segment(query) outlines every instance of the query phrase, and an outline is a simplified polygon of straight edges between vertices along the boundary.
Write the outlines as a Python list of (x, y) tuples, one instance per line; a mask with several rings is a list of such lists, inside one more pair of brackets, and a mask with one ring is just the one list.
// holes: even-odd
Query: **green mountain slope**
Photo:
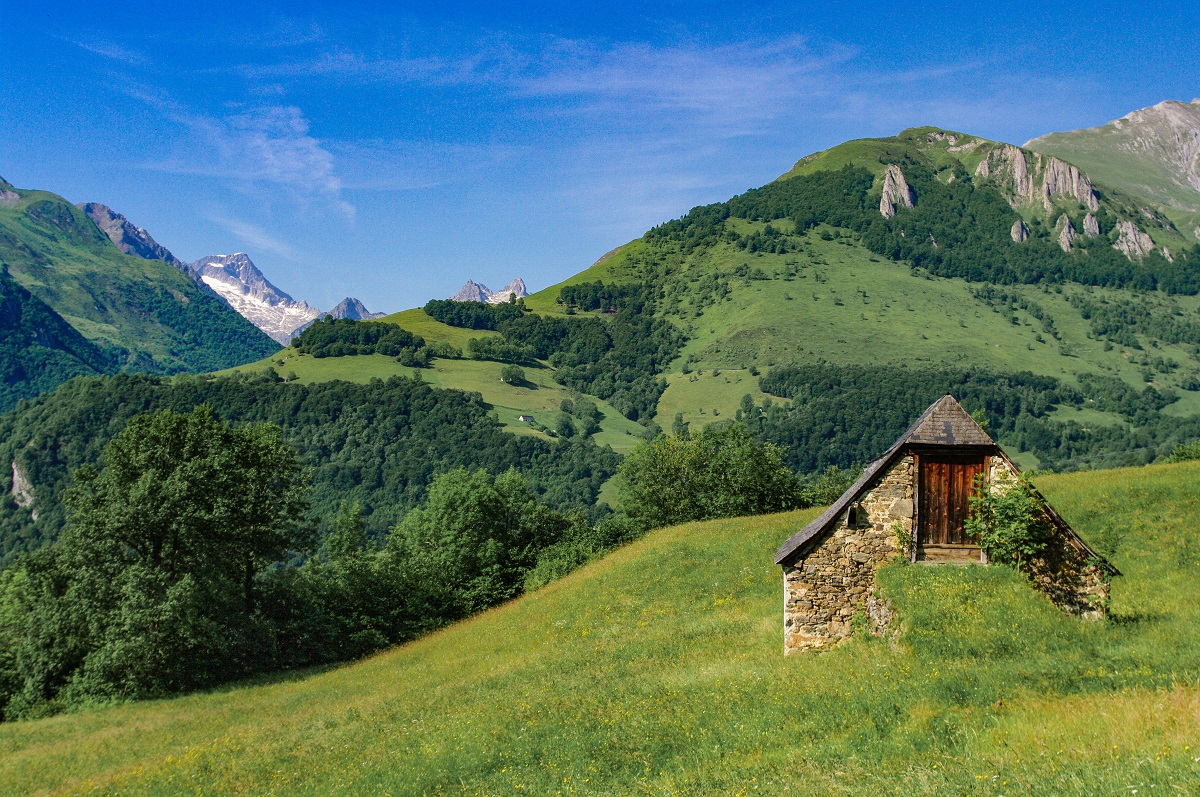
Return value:
[(1047, 134), (1027, 142), (1025, 147), (1062, 158), (1077, 164), (1096, 178), (1135, 196), (1143, 197), (1172, 219), (1179, 230), (1194, 240), (1200, 240), (1200, 99), (1188, 103), (1168, 101), (1136, 111), (1100, 127)]
[(1122, 570), (1112, 589), (1112, 619), (1089, 624), (1060, 613), (1007, 568), (890, 566), (880, 576), (903, 630), (895, 641), (859, 637), (825, 654), (783, 657), (775, 547), (813, 512), (665, 528), (533, 594), (415, 642), (351, 666), (171, 700), (128, 705), (0, 726), (0, 793), (175, 794), (187, 789), (218, 793), (547, 794), (1114, 794), (1161, 783), (1182, 794), (1200, 775), (1193, 749), (1200, 729), (1200, 693), (1195, 686), (1200, 571), (1194, 562), (1200, 511), (1195, 485), (1200, 466), (1194, 463), (1040, 479), (1040, 488), (1086, 539)]
[(170, 264), (122, 254), (83, 212), (60, 197), (47, 192), (17, 189), (7, 186), (0, 201), (0, 262), (7, 264), (14, 280), (68, 321), (79, 332), (111, 356), (119, 368), (156, 373), (215, 370), (260, 358), (279, 348), (269, 338)]
[[(685, 342), (672, 362), (654, 361), (656, 422), (665, 429), (752, 416), (761, 419), (761, 436), (788, 448), (790, 463), (799, 469), (860, 463), (884, 448), (912, 416), (945, 392), (955, 392), (985, 414), (1025, 465), (1073, 468), (1150, 461), (1200, 432), (1200, 249), (1145, 200), (1104, 184), (1058, 158), (952, 131), (918, 127), (890, 138), (856, 140), (803, 159), (772, 184), (691, 212), (609, 253), (589, 268), (524, 300), (536, 317), (559, 322), (613, 322), (632, 297), (679, 332)], [(464, 349), (470, 337), (496, 336), (494, 331), (448, 327), (416, 309), (387, 318), (429, 339)], [(317, 365), (296, 361), (300, 378), (369, 377), (376, 367), (369, 358)], [(439, 385), (479, 391), (480, 383), (461, 368), (439, 365)], [(546, 411), (531, 401), (519, 407), (490, 391), (488, 400), (509, 413)], [(771, 394), (765, 379), (781, 368), (789, 376), (785, 392)], [(1009, 401), (998, 386), (1017, 384), (1038, 397)], [(857, 384), (858, 404), (836, 396), (842, 382)], [(564, 379), (551, 355), (538, 375)], [(648, 424), (645, 412), (629, 414)]]
[(107, 355), (86, 339), (49, 307), (15, 282), (6, 269), (0, 269), (0, 370), (0, 410), (8, 410), (20, 399), (29, 398), (50, 390), (73, 376), (94, 375), (111, 370), (114, 364)]

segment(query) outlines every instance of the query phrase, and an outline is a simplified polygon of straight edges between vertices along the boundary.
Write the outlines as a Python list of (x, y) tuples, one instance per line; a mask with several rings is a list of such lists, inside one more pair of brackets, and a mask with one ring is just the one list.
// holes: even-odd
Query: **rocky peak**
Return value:
[(900, 167), (894, 164), (889, 164), (884, 177), (883, 188), (880, 204), (881, 215), (887, 220), (895, 216), (897, 203), (911, 209), (913, 207), (916, 199), (915, 194), (907, 182)]
[(464, 286), (451, 297), (452, 301), (466, 302), (470, 301), (495, 304), (506, 303), (512, 298), (519, 299), (529, 295), (522, 278), (517, 278), (500, 290), (493, 292), (483, 284), (468, 280)]
[(1023, 220), (1017, 220), (1012, 226), (1010, 233), (1013, 242), (1022, 243), (1029, 239), (1029, 231)]
[(1193, 190), (1200, 191), (1200, 99), (1193, 99), (1190, 103), (1168, 100), (1147, 108), (1136, 110), (1113, 122), (1114, 129), (1135, 134), (1120, 144), (1128, 152), (1155, 153), (1162, 159), (1175, 165), (1179, 182), (1189, 185)]
[(350, 297), (346, 297), (331, 311), (327, 315), (335, 319), (370, 320), (382, 317), (387, 313), (377, 312), (370, 312), (360, 300)]
[(168, 263), (186, 273), (190, 273), (188, 266), (173, 255), (169, 250), (157, 243), (146, 230), (133, 224), (125, 216), (100, 203), (90, 202), (77, 205), (107, 236), (121, 252), (145, 259), (160, 260)]
[(521, 278), (517, 278), (501, 289), (491, 294), (487, 299), (488, 303), (496, 304), (510, 302), (508, 301), (522, 298), (528, 295), (525, 284)]
[(493, 293), (485, 286), (469, 279), (464, 286), (451, 297), (451, 301), (467, 302), (471, 301), (485, 303)]
[(1083, 222), (1084, 234), (1091, 238), (1099, 236), (1100, 232), (1098, 221), (1096, 217), (1091, 212), (1085, 215)]
[(190, 266), (196, 278), (216, 293), (236, 311), (273, 339), (285, 346), (290, 342), (293, 331), (319, 316), (319, 311), (305, 302), (296, 300), (270, 283), (245, 253), (238, 252), (230, 255), (215, 255), (202, 258)]

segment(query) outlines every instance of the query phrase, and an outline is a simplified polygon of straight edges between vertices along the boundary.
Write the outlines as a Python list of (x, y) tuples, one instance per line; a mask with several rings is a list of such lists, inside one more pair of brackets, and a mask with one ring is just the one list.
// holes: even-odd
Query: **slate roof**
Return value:
[(997, 447), (995, 441), (980, 427), (951, 395), (946, 395), (931, 405), (883, 455), (868, 466), (858, 480), (824, 512), (810, 524), (787, 540), (778, 550), (775, 559), (776, 564), (782, 564), (806, 543), (826, 530), (847, 507), (862, 494), (877, 475), (891, 465), (908, 445), (930, 445), (950, 447)]

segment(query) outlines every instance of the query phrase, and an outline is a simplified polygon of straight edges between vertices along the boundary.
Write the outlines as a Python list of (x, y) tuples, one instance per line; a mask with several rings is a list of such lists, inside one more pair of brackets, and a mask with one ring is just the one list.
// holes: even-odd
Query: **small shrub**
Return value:
[(1009, 564), (1019, 569), (1044, 551), (1054, 532), (1042, 504), (1032, 486), (1026, 479), (1020, 479), (995, 491), (984, 488), (982, 475), (977, 481), (977, 488), (970, 500), (971, 512), (966, 524), (967, 532), (977, 536), (990, 561)]
[(1200, 460), (1200, 439), (1189, 443), (1179, 445), (1167, 459), (1167, 462), (1175, 463), (1196, 460)]

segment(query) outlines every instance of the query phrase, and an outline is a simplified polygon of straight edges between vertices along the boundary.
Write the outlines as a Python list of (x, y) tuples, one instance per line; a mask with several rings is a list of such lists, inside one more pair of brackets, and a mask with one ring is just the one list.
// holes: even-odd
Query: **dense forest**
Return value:
[(163, 408), (184, 412), (205, 403), (215, 407), (219, 418), (238, 423), (271, 422), (280, 425), (286, 442), (296, 447), (313, 480), (312, 503), (316, 512), (328, 518), (343, 499), (360, 502), (369, 533), (379, 535), (422, 499), (434, 475), (456, 467), (484, 468), (495, 473), (519, 467), (542, 502), (558, 510), (592, 507), (601, 484), (614, 472), (620, 457), (587, 441), (553, 443), (505, 433), (477, 394), (437, 389), (415, 379), (401, 378), (358, 384), (338, 381), (307, 385), (281, 384), (272, 373), (215, 378), (183, 375), (172, 378), (132, 375), (77, 379), (0, 417), (0, 462), (13, 463), (34, 487), (36, 502), (29, 510), (17, 507), (7, 473), (0, 514), (0, 554), (33, 549), (57, 537), (66, 521), (62, 500), (71, 472), (83, 465), (99, 465), (102, 449), (135, 415)]
[(774, 447), (757, 443), (742, 425), (642, 443), (621, 466), (621, 485), (630, 514), (591, 521), (581, 509), (555, 510), (541, 501), (528, 480), (513, 467), (496, 475), (484, 469), (452, 468), (433, 478), (422, 501), (375, 540), (368, 534), (360, 503), (341, 500), (319, 536), (302, 458), (275, 423), (230, 424), (215, 417), (209, 403), (183, 412), (166, 409), (134, 416), (104, 447), (100, 468), (83, 464), (63, 496), (68, 522), (58, 542), (21, 556), (0, 575), (0, 720), (44, 716), (73, 706), (166, 695), (282, 668), (346, 660), (417, 636), (547, 583), (649, 528), (683, 520), (759, 513), (809, 505), (812, 499), (830, 497), (793, 476)]

